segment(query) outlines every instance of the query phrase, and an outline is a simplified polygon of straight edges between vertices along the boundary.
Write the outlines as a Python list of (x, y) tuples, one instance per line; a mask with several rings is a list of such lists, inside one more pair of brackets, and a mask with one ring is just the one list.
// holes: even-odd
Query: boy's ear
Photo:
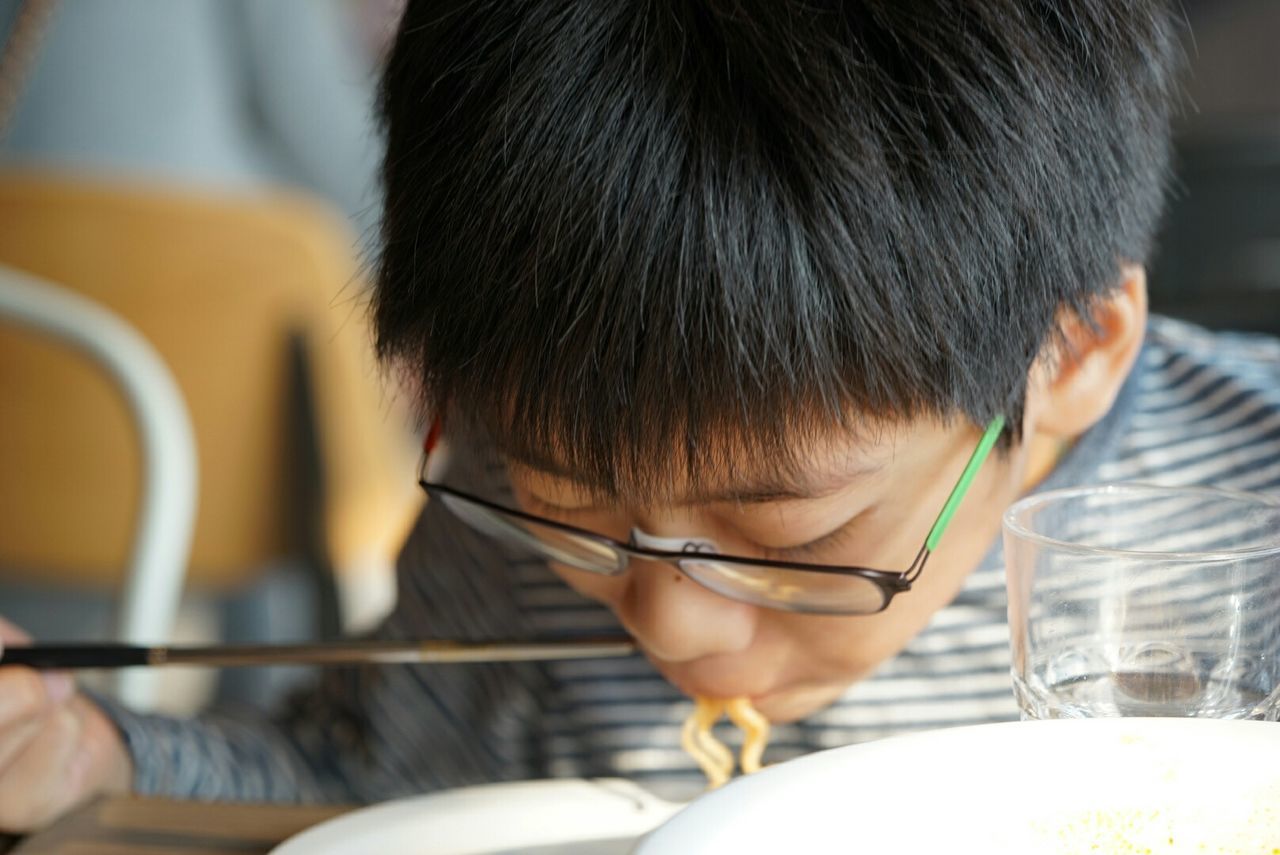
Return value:
[(1095, 305), (1092, 316), (1093, 326), (1074, 315), (1064, 320), (1061, 340), (1037, 361), (1033, 369), (1027, 404), (1028, 426), (1034, 433), (1063, 440), (1070, 440), (1082, 434), (1105, 416), (1112, 406), (1140, 351), (1147, 322), (1147, 294), (1145, 269), (1138, 265), (1124, 265), (1121, 270), (1121, 286)]

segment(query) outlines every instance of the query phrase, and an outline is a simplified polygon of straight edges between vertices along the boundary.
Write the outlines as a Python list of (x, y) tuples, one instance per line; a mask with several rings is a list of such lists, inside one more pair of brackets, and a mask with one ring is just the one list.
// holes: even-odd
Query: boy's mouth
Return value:
[(700, 680), (676, 677), (664, 674), (681, 692), (691, 697), (706, 697), (724, 699), (745, 697), (754, 702), (768, 698), (779, 692), (769, 688), (757, 688), (741, 684), (731, 680)]
[(701, 669), (691, 663), (679, 665), (653, 660), (655, 665), (665, 678), (690, 698), (700, 696), (722, 699), (744, 697), (749, 699), (754, 707), (776, 724), (794, 721), (832, 704), (848, 686), (832, 683), (793, 681), (769, 682), (757, 679), (747, 680), (737, 679), (732, 675), (707, 669), (707, 673), (699, 673)]
[(701, 660), (679, 663), (667, 662), (646, 653), (651, 662), (665, 678), (683, 693), (691, 697), (699, 696), (723, 699), (745, 697), (753, 701), (774, 694), (781, 688), (758, 673), (751, 675), (752, 679), (744, 679), (740, 669), (717, 667), (718, 663)]

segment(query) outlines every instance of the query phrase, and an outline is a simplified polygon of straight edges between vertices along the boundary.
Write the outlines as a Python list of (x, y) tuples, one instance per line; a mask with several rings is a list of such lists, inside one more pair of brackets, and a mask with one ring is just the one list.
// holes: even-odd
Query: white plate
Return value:
[(936, 731), (822, 752), (773, 767), (699, 799), (644, 841), (637, 855), (841, 853), (1064, 853), (1268, 853), (1280, 845), (1280, 723), (1183, 719), (1096, 719), (1006, 723)]
[(389, 802), (336, 817), (299, 834), (273, 850), (271, 855), (364, 855), (368, 853), (395, 853), (399, 855), (571, 855), (620, 855), (631, 852), (637, 840), (683, 807), (657, 798), (631, 782), (617, 779), (564, 779), (478, 786)]

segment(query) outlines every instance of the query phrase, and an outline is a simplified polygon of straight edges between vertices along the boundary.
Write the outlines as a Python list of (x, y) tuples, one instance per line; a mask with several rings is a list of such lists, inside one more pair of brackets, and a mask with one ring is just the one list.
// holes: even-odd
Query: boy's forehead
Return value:
[(507, 462), (518, 470), (542, 479), (566, 481), (579, 488), (611, 498), (629, 498), (666, 504), (703, 504), (725, 502), (748, 504), (820, 498), (832, 495), (883, 471), (891, 461), (895, 444), (888, 437), (846, 434), (808, 440), (789, 449), (785, 454), (763, 455), (752, 449), (720, 450), (701, 465), (686, 467), (660, 465), (664, 475), (659, 478), (632, 478), (621, 472), (612, 491), (594, 482), (554, 454), (524, 454), (507, 458)]

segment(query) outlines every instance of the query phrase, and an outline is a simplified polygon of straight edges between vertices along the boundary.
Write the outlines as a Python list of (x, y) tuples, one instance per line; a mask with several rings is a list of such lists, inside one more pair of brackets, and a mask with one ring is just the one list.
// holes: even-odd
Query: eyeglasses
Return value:
[(912, 589), (1005, 425), (1005, 418), (998, 416), (989, 424), (909, 568), (901, 573), (863, 568), (780, 561), (721, 554), (706, 540), (690, 538), (680, 550), (655, 549), (620, 541), (604, 535), (500, 505), (425, 478), (426, 456), (419, 482), (430, 498), (440, 501), (451, 513), (480, 533), (529, 550), (548, 561), (609, 577), (624, 573), (631, 559), (669, 563), (700, 585), (728, 598), (757, 606), (810, 614), (869, 615), (885, 610), (895, 595)]

